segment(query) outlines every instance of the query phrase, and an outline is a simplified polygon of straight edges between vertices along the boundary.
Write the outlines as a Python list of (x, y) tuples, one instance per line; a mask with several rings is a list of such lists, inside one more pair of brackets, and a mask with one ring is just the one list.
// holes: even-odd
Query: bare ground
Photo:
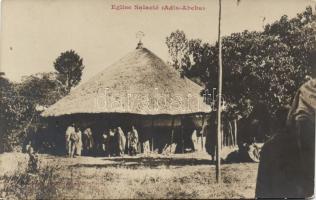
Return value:
[(82, 157), (72, 158), (60, 157), (49, 155), (40, 155), (41, 166), (52, 166), (57, 169), (54, 173), (53, 183), (57, 190), (57, 198), (64, 198), (86, 199), (97, 198), (109, 198), (113, 199), (118, 198), (134, 198), (138, 199), (143, 198), (150, 198), (179, 199), (188, 198), (192, 199), (201, 198), (219, 198), (223, 199), (232, 198), (254, 198), (256, 176), (258, 163), (244, 163), (222, 164), (222, 182), (216, 185), (215, 174), (215, 165), (210, 161), (210, 157), (205, 153), (189, 153), (191, 154), (173, 155), (164, 156), (162, 155), (157, 155), (130, 157), (129, 156), (113, 158), (97, 157)]

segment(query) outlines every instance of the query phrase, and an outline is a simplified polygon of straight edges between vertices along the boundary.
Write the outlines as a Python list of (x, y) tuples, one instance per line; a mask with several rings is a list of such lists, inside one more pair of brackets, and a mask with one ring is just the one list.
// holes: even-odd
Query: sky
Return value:
[[(136, 48), (137, 42), (136, 34), (139, 30), (145, 33), (143, 40), (144, 46), (166, 61), (170, 59), (165, 42), (166, 37), (172, 32), (178, 29), (184, 31), (188, 38), (198, 38), (205, 42), (213, 43), (217, 40), (218, 24), (218, 0), (162, 0), (158, 1), (130, 0), (9, 0), (1, 0), (0, 64), (0, 71), (5, 72), (5, 76), (13, 81), (20, 81), (22, 76), (29, 75), (40, 72), (47, 72), (54, 71), (53, 62), (64, 51), (73, 49), (83, 58), (85, 67), (82, 78), (83, 82), (88, 79)], [(314, 0), (243, 0), (237, 5), (236, 0), (223, 0), (222, 7), (222, 35), (228, 35), (234, 32), (240, 32), (247, 29), (251, 31), (255, 30), (259, 31), (263, 30), (263, 25), (275, 21), (285, 14), (294, 18), (298, 12), (302, 12), (306, 6), (316, 4)], [(205, 9), (196, 11), (165, 11), (160, 8), (166, 5), (189, 6), (197, 6)], [(141, 10), (130, 9), (116, 10), (111, 8), (122, 6), (134, 8), (135, 5), (158, 6), (158, 10)]]

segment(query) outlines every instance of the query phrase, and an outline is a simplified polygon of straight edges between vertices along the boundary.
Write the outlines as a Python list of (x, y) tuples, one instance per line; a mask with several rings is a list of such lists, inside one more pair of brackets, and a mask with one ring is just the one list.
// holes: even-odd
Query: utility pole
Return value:
[(218, 60), (218, 98), (217, 117), (217, 144), (216, 149), (217, 147), (216, 156), (216, 179), (217, 183), (220, 183), (221, 181), (221, 172), (220, 168), (221, 164), (221, 119), (221, 107), (222, 101), (221, 103), (222, 89), (222, 49), (221, 30), (221, 6), (222, 1), (220, 0), (219, 1), (219, 6), (218, 25), (218, 45), (219, 49)]

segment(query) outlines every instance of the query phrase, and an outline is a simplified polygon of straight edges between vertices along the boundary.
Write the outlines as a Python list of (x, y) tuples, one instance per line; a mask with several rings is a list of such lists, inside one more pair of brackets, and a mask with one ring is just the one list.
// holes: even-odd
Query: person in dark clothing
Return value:
[[(256, 190), (256, 198), (307, 198), (314, 195), (315, 157), (315, 121), (316, 99), (316, 79), (313, 79), (302, 85), (296, 94), (289, 112), (286, 122), (283, 126), (284, 128), (279, 130), (279, 133), (274, 136), (267, 142), (264, 145), (261, 152), (261, 158), (258, 171)], [(314, 61), (313, 76), (315, 78), (315, 72), (316, 66)]]
[(215, 115), (211, 115), (210, 119), (209, 119), (207, 124), (203, 127), (203, 135), (206, 135), (205, 148), (208, 154), (211, 155), (212, 159), (212, 161), (215, 161), (216, 146), (217, 140), (217, 128), (216, 117)]
[(138, 142), (139, 140), (138, 133), (135, 127), (133, 125), (130, 132), (128, 132), (128, 143), (129, 155), (134, 156), (137, 154), (138, 150)]
[(258, 171), (258, 175), (256, 189), (256, 197), (263, 198), (303, 198), (313, 196), (314, 176), (314, 160), (315, 158), (314, 153), (315, 143), (314, 145), (315, 137), (315, 122), (311, 120), (301, 120), (295, 119), (283, 130), (282, 130), (268, 141), (263, 147), (260, 156), (261, 158)]
[(94, 147), (94, 142), (91, 128), (86, 128), (83, 132), (82, 136), (83, 150), (84, 154), (87, 155), (91, 155)]

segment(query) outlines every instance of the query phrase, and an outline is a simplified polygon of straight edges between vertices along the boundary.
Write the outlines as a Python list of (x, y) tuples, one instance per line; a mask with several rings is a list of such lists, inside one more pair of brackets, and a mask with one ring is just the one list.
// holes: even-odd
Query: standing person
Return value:
[(65, 134), (66, 144), (66, 149), (68, 153), (69, 158), (74, 156), (74, 151), (76, 138), (74, 124), (73, 122), (67, 129)]
[(86, 154), (91, 154), (94, 146), (94, 142), (92, 133), (91, 128), (86, 128), (88, 129), (85, 129), (82, 136), (83, 136), (82, 138), (83, 146), (83, 150), (84, 150)]
[(147, 140), (143, 142), (143, 151), (145, 155), (148, 155), (150, 152), (150, 143), (148, 138)]
[(88, 155), (88, 136), (87, 129), (85, 129), (82, 133), (82, 154), (84, 155)]
[(117, 129), (118, 139), (119, 152), (118, 152), (120, 156), (123, 155), (124, 155), (126, 142), (126, 138), (122, 129), (120, 128), (122, 127), (118, 127)]
[(75, 148), (76, 150), (75, 152), (77, 156), (81, 156), (82, 148), (82, 133), (79, 127), (76, 127), (75, 129), (75, 133), (77, 137), (75, 144)]
[(38, 157), (33, 148), (32, 145), (31, 141), (30, 140), (27, 146), (26, 145), (26, 150), (29, 156), (28, 167), (28, 172), (33, 173), (34, 173), (38, 172), (39, 168), (38, 163), (39, 165), (39, 162)]
[(105, 131), (104, 131), (102, 135), (102, 139), (101, 143), (102, 145), (102, 149), (105, 155), (106, 156), (110, 156), (109, 149), (109, 135), (107, 130)]
[(135, 127), (133, 125), (131, 130), (128, 134), (128, 138), (129, 154), (132, 155), (132, 156), (137, 154), (138, 140), (138, 133)]
[(193, 143), (193, 147), (194, 151), (199, 151), (200, 150), (198, 142), (197, 131), (198, 130), (194, 130), (192, 134), (191, 139)]
[(207, 152), (207, 153), (211, 155), (213, 163), (215, 160), (216, 147), (217, 135), (217, 126), (216, 119), (215, 115), (211, 115), (211, 117), (208, 122), (203, 128), (203, 135), (206, 135), (205, 148)]
[(126, 139), (127, 139), (126, 144), (127, 154), (130, 155), (131, 141), (131, 133), (130, 130), (127, 134)]
[(118, 128), (114, 128), (113, 130), (114, 134), (113, 141), (113, 153), (115, 156), (119, 156), (120, 154), (120, 143), (119, 145), (120, 136), (118, 130)]
[(116, 143), (115, 140), (115, 133), (113, 129), (109, 129), (108, 146), (108, 152), (110, 156), (114, 156), (116, 153), (116, 146), (118, 146), (114, 143)]

